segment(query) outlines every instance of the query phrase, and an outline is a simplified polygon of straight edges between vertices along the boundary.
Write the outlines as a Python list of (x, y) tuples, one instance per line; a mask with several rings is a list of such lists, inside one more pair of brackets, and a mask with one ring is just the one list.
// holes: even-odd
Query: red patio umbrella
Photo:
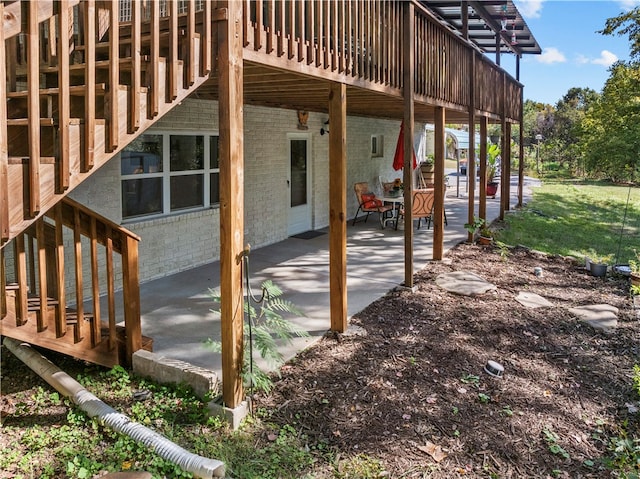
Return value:
[[(404, 121), (401, 124), (395, 152), (393, 162), (393, 166), (394, 170), (399, 170), (403, 169), (404, 165)], [(417, 163), (415, 153), (415, 151), (412, 151), (413, 155), (413, 169), (417, 168)]]

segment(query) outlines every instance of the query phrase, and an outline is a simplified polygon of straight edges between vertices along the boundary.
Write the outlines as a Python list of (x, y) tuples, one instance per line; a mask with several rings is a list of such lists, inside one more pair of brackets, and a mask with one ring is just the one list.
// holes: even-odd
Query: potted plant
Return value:
[(607, 271), (609, 264), (613, 258), (613, 254), (600, 255), (591, 249), (588, 255), (589, 261), (589, 265), (588, 269), (592, 276), (598, 277), (602, 277), (606, 276)]
[(420, 167), (423, 178), (426, 184), (434, 184), (434, 159), (433, 155), (427, 155), (424, 162), (421, 163)]
[(479, 229), (479, 233), (478, 242), (480, 244), (487, 245), (492, 243), (493, 241), (493, 232), (485, 225), (484, 225)]
[(490, 144), (487, 149), (487, 159), (486, 182), (486, 192), (487, 196), (492, 196), (494, 199), (498, 189), (499, 182), (495, 181), (495, 178), (498, 172), (498, 168), (500, 159), (500, 149), (497, 144)]

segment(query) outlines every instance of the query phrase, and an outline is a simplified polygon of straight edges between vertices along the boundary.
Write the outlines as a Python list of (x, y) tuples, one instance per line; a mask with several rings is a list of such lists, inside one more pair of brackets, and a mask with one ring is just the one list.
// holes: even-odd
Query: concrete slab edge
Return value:
[(219, 396), (220, 392), (220, 386), (217, 374), (213, 371), (202, 368), (183, 361), (165, 357), (145, 350), (139, 350), (133, 354), (132, 365), (134, 373), (144, 377), (151, 378), (163, 384), (186, 384), (192, 388), (197, 397), (204, 400)]

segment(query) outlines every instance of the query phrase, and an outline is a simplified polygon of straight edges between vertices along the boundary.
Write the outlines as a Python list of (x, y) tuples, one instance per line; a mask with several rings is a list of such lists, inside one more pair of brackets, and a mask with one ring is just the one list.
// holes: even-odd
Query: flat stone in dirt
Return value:
[(576, 316), (582, 321), (590, 325), (595, 329), (606, 330), (617, 328), (618, 312), (618, 308), (608, 304), (595, 304), (571, 308), (568, 310)]
[(496, 286), (475, 273), (464, 271), (452, 271), (454, 272), (442, 273), (437, 276), (435, 281), (438, 286), (450, 292), (457, 294), (469, 296), (480, 295), (492, 290), (496, 290)]
[(531, 308), (549, 307), (553, 307), (553, 304), (543, 297), (538, 294), (520, 291), (515, 299), (521, 304), (526, 307)]

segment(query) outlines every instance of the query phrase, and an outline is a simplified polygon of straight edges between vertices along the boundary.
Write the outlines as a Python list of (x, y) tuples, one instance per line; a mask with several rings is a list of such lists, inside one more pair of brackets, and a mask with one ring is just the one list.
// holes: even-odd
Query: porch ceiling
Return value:
[[(244, 100), (245, 104), (328, 113), (330, 81), (244, 61)], [(404, 115), (404, 101), (401, 92), (381, 86), (377, 91), (355, 85), (347, 85), (347, 115), (373, 117), (402, 120)], [(414, 114), (416, 122), (433, 123), (434, 117), (435, 105), (414, 101)], [(211, 78), (191, 96), (196, 98), (217, 100), (218, 91), (216, 74), (212, 74)], [(453, 123), (466, 123), (468, 119), (468, 112), (446, 109), (446, 121)]]

